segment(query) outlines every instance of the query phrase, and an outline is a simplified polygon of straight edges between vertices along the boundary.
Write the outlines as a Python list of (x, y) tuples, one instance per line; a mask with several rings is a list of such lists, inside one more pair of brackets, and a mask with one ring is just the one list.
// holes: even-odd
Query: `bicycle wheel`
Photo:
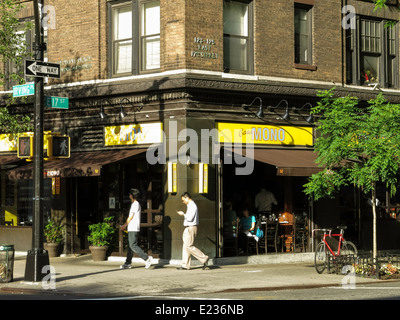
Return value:
[(358, 252), (356, 246), (350, 241), (344, 241), (342, 244), (342, 249), (341, 247), (340, 255), (357, 255)]
[(314, 261), (315, 263), (315, 267), (316, 271), (320, 274), (324, 271), (327, 265), (327, 253), (325, 248), (325, 244), (324, 242), (320, 242), (317, 246), (315, 253), (315, 257)]

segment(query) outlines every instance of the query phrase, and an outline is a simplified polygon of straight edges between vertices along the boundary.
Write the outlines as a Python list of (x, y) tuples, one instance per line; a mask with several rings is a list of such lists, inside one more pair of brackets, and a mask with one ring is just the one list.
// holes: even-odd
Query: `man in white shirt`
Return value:
[(272, 206), (272, 204), (277, 205), (277, 201), (273, 193), (269, 191), (264, 188), (262, 188), (260, 192), (256, 195), (255, 200), (255, 208), (258, 209), (258, 213), (265, 212), (271, 212)]
[(190, 270), (191, 255), (198, 259), (203, 265), (203, 270), (207, 267), (207, 263), (210, 258), (200, 250), (194, 246), (194, 241), (197, 234), (197, 227), (199, 223), (199, 219), (197, 206), (187, 191), (181, 197), (183, 203), (187, 205), (187, 210), (185, 214), (183, 211), (177, 211), (178, 215), (184, 216), (184, 223), (185, 229), (183, 233), (183, 243), (182, 262), (182, 266), (177, 270)]
[(138, 240), (140, 229), (141, 207), (137, 199), (139, 195), (139, 190), (132, 188), (129, 193), (129, 197), (131, 201), (131, 206), (129, 214), (125, 224), (121, 226), (121, 230), (125, 230), (127, 227), (128, 235), (128, 242), (129, 246), (127, 251), (127, 255), (126, 262), (120, 267), (123, 269), (130, 269), (133, 255), (133, 252), (137, 253), (139, 257), (145, 260), (145, 267), (147, 270), (150, 266), (152, 261), (152, 256), (150, 256), (141, 249), (138, 244)]

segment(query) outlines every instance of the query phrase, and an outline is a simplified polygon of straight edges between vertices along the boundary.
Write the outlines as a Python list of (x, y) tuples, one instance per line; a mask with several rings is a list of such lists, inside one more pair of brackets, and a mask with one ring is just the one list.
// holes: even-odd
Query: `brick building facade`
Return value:
[[(212, 257), (224, 256), (224, 203), (242, 193), (236, 211), (246, 201), (245, 194), (254, 199), (260, 180), (271, 183), (279, 199), (278, 211), (289, 211), (306, 217), (308, 227), (344, 222), (351, 224), (355, 240), (368, 247), (368, 243), (361, 235), (362, 223), (359, 214), (355, 214), (359, 199), (342, 197), (334, 203), (309, 203), (298, 191), (307, 176), (317, 168), (312, 162), (312, 144), (297, 143), (297, 136), (288, 144), (259, 143), (255, 149), (255, 171), (249, 176), (235, 176), (229, 164), (208, 162), (208, 192), (199, 193), (199, 158), (195, 159), (187, 152), (191, 165), (177, 162), (176, 192), (168, 191), (169, 175), (167, 163), (151, 166), (145, 160), (145, 151), (151, 143), (108, 145), (106, 128), (160, 123), (165, 134), (169, 162), (171, 158), (170, 142), (176, 143), (178, 151), (189, 139), (182, 140), (177, 133), (190, 128), (200, 136), (202, 131), (216, 129), (221, 124), (261, 127), (265, 139), (266, 130), (288, 129), (288, 133), (299, 128), (312, 131), (313, 126), (306, 121), (309, 111), (306, 103), (316, 104), (316, 91), (336, 86), (338, 95), (355, 94), (365, 101), (377, 95), (371, 85), (378, 84), (392, 102), (400, 102), (398, 74), (399, 34), (396, 26), (390, 34), (383, 26), (386, 20), (397, 21), (400, 15), (395, 10), (373, 11), (373, 2), (351, 0), (239, 0), (235, 1), (213, 0), (108, 1), (88, 0), (84, 5), (78, 0), (50, 0), (44, 2), (55, 9), (56, 28), (47, 30), (47, 61), (61, 64), (62, 71), (60, 80), (48, 80), (46, 91), (49, 95), (70, 97), (69, 110), (46, 109), (45, 129), (70, 135), (72, 154), (93, 163), (94, 152), (115, 152), (116, 158), (111, 162), (104, 159), (98, 174), (61, 172), (61, 194), (49, 197), (49, 214), (64, 216), (67, 227), (65, 253), (86, 248), (87, 223), (100, 220), (106, 214), (125, 216), (128, 204), (126, 190), (133, 185), (144, 191), (143, 204), (149, 215), (162, 214), (163, 226), (147, 221), (145, 238), (149, 249), (158, 251), (164, 258), (180, 258), (182, 221), (174, 212), (182, 207), (179, 195), (188, 190), (193, 194), (201, 212), (200, 233), (196, 242)], [(341, 12), (345, 5), (355, 9), (356, 30), (343, 28), (342, 21), (349, 14)], [(96, 201), (94, 205), (84, 204), (82, 185), (93, 190), (87, 194)], [(258, 102), (246, 108), (257, 96), (262, 102), (264, 118), (257, 118)], [(10, 175), (19, 182), (29, 168), (20, 167)], [(21, 18), (33, 17), (32, 2), (27, 1)], [(367, 41), (381, 45), (379, 50), (359, 46)], [(17, 194), (13, 206), (6, 207), (19, 217)], [(58, 165), (61, 169), (77, 166), (72, 162)], [(108, 117), (102, 120), (98, 115), (102, 109)], [(377, 34), (361, 32), (367, 26)], [(366, 63), (374, 63), (375, 69), (367, 70)], [(123, 119), (118, 115), (121, 109), (128, 113)], [(162, 248), (153, 249), (154, 243), (162, 242)], [(214, 151), (214, 144), (210, 140), (209, 149)], [(221, 142), (221, 156), (226, 145)], [(291, 119), (283, 119), (287, 111)], [(74, 232), (79, 244), (74, 244)], [(20, 190), (15, 182), (16, 194)], [(4, 155), (14, 154), (5, 150)], [(270, 159), (276, 153), (278, 159)], [(55, 163), (51, 169), (59, 169)]]

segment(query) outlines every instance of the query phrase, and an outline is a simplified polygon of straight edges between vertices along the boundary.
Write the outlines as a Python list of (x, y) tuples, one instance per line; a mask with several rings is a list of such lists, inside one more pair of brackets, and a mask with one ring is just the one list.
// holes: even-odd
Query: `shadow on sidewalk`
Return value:
[(124, 271), (124, 269), (111, 269), (113, 270), (109, 270), (94, 272), (82, 274), (72, 275), (63, 277), (59, 277), (57, 273), (56, 276), (57, 283), (59, 281), (65, 281), (75, 279), (83, 278), (89, 276), (101, 274), (119, 271)]

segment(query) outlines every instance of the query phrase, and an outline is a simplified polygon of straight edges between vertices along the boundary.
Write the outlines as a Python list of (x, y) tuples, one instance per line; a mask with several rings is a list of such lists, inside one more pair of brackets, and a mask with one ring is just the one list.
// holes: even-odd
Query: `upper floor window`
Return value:
[(360, 48), (361, 62), (361, 73), (362, 83), (372, 83), (379, 82), (380, 74), (380, 65), (379, 61), (382, 53), (381, 47), (382, 37), (381, 23), (377, 21), (365, 20), (361, 20), (360, 38), (361, 40)]
[[(9, 59), (4, 66), (4, 71), (5, 75), (4, 84), (6, 90), (10, 90), (15, 85), (21, 84), (23, 82), (28, 83), (34, 81), (34, 77), (26, 76), (24, 69), (24, 59), (35, 59), (33, 47), (35, 40), (35, 25), (32, 18), (27, 18), (20, 21), (20, 23), (16, 29), (15, 33), (19, 42), (15, 46), (13, 59)], [(48, 30), (45, 26), (43, 34), (43, 40), (49, 49), (48, 40)], [(48, 60), (48, 52), (46, 49), (43, 53), (43, 59), (46, 63)], [(49, 78), (45, 78), (45, 82), (46, 84)]]
[(346, 75), (348, 84), (365, 85), (379, 85), (383, 87), (398, 87), (398, 30), (398, 25), (385, 27), (386, 20), (377, 20), (356, 16), (356, 29), (352, 30), (350, 29), (346, 30)]
[(252, 25), (251, 3), (236, 1), (224, 1), (223, 20), (224, 46), (223, 44), (224, 56), (224, 71), (230, 72), (228, 71), (247, 73), (252, 73), (252, 62), (251, 51), (252, 34), (250, 26)]
[(160, 68), (160, 1), (154, 1), (138, 2), (134, 1), (127, 1), (111, 5), (111, 50), (112, 76), (118, 76), (136, 74), (143, 72), (155, 70)]
[(143, 4), (141, 10), (141, 31), (142, 61), (142, 70), (149, 70), (156, 69), (160, 68), (160, 8), (159, 1), (154, 1), (147, 3)]
[(294, 41), (295, 45), (295, 64), (301, 64), (312, 65), (312, 6), (297, 5), (296, 3), (295, 8), (294, 17), (295, 37)]

